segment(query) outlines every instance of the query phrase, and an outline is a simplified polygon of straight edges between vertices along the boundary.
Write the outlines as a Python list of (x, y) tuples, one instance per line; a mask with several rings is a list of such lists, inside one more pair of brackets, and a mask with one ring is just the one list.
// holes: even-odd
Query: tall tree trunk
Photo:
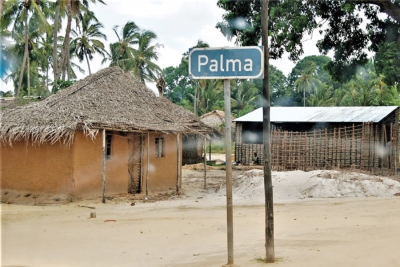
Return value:
[(140, 82), (144, 83), (144, 80), (142, 80), (142, 74), (140, 66), (138, 69), (139, 70), (138, 73), (138, 77), (137, 77)]
[(273, 205), (273, 189), (272, 184), (271, 161), (270, 134), (270, 90), (269, 67), (269, 57), (268, 34), (268, 12), (269, 0), (261, 0), (262, 42), (264, 49), (264, 68), (263, 91), (263, 123), (264, 157), (264, 179), (265, 201), (265, 234), (266, 262), (275, 262), (274, 241), (274, 228)]
[(62, 80), (66, 81), (65, 80), (65, 76), (68, 71), (69, 74), (69, 55), (70, 51), (69, 50), (70, 36), (72, 19), (71, 2), (71, 0), (68, 0), (67, 10), (68, 18), (67, 23), (66, 32), (63, 45), (62, 58), (62, 71), (61, 69), (62, 76)]
[(28, 52), (28, 10), (26, 10), (25, 27), (25, 44), (24, 55), (21, 67), (19, 81), (18, 88), (16, 92), (15, 91), (15, 95), (17, 98), (20, 94), (22, 83), (23, 76), (25, 68), (27, 58), (29, 50)]
[(27, 63), (27, 86), (28, 96), (32, 95), (31, 94), (30, 89), (30, 63), (29, 54), (28, 52)]
[(86, 52), (84, 52), (85, 57), (87, 62), (89, 73), (89, 75), (91, 75), (91, 71), (88, 57)]
[(58, 32), (59, 16), (60, 12), (61, 0), (57, 0), (56, 5), (56, 9), (54, 23), (54, 30), (53, 37), (54, 35), (53, 46), (53, 66), (54, 80), (54, 84), (55, 84), (60, 75), (59, 69), (58, 66), (58, 48), (57, 46), (58, 42), (57, 37), (58, 39)]
[(49, 84), (49, 69), (47, 66), (46, 71), (46, 89), (49, 90), (49, 86), (48, 88)]
[(4, 5), (5, 4), (5, 0), (0, 0), (0, 18), (1, 20)]

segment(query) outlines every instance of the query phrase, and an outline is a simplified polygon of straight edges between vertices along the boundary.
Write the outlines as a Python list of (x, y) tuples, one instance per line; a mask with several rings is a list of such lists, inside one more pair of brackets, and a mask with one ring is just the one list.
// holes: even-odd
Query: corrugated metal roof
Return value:
[[(379, 122), (395, 110), (399, 108), (398, 106), (370, 106), (366, 107), (271, 107), (271, 122), (308, 122), (312, 123), (323, 122)], [(262, 122), (263, 116), (261, 107), (233, 121), (240, 122)]]

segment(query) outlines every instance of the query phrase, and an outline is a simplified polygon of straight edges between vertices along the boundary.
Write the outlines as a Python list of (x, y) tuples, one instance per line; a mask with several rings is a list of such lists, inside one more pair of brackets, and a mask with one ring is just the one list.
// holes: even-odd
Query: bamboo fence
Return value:
[[(293, 132), (277, 130), (271, 130), (271, 168), (276, 171), (299, 170), (305, 171), (319, 169), (351, 169), (367, 171), (373, 174), (386, 175), (395, 175), (399, 161), (399, 129), (398, 124), (379, 124), (366, 123), (359, 125), (355, 125), (338, 128), (313, 130), (309, 132)], [(256, 152), (262, 165), (264, 161), (263, 144), (245, 144), (239, 143), (235, 145), (235, 159), (243, 164), (248, 165), (252, 163), (252, 157)]]

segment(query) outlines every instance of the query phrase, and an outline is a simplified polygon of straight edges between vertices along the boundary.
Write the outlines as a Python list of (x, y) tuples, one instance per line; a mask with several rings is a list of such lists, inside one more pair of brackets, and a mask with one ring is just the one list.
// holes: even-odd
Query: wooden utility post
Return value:
[(275, 262), (274, 241), (274, 229), (273, 206), (273, 190), (272, 186), (271, 163), (270, 133), (270, 104), (269, 71), (269, 58), (268, 35), (268, 12), (269, 0), (261, 0), (261, 11), (262, 33), (262, 44), (264, 47), (264, 68), (263, 91), (263, 126), (264, 160), (264, 179), (265, 201), (265, 234), (266, 244), (265, 242), (266, 250), (266, 262)]
[[(231, 138), (231, 112), (230, 79), (261, 79), (263, 72), (263, 48), (255, 46), (253, 47), (215, 48), (196, 48), (190, 51), (189, 58), (189, 75), (194, 79), (224, 79), (224, 96), (225, 118), (226, 166), (226, 188), (227, 210), (227, 226), (228, 262), (225, 266), (234, 267), (233, 244), (233, 217), (232, 184)], [(215, 68), (219, 61), (220, 67)]]
[(227, 232), (228, 254), (228, 262), (226, 266), (231, 266), (234, 264), (233, 243), (233, 212), (232, 189), (232, 174), (231, 151), (231, 115), (230, 92), (230, 80), (225, 78), (224, 83), (224, 95), (225, 117), (225, 131), (226, 153), (226, 189), (227, 211)]

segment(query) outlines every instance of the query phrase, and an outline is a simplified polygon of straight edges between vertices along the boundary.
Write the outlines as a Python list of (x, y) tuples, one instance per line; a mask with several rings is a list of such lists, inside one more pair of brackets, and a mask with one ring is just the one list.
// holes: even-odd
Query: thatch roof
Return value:
[[(225, 130), (224, 126), (225, 122), (225, 112), (220, 110), (214, 110), (214, 111), (207, 113), (203, 115), (199, 118), (203, 123), (210, 127), (211, 127), (216, 130), (221, 134), (224, 135)], [(235, 127), (234, 123), (232, 123), (232, 131), (234, 131), (234, 127)], [(235, 118), (235, 117), (231, 115), (231, 120), (232, 122)]]
[(80, 130), (93, 137), (102, 129), (127, 132), (145, 132), (152, 131), (170, 133), (209, 133), (211, 129), (195, 118), (191, 112), (174, 104), (164, 97), (156, 97), (154, 93), (143, 84), (133, 79), (131, 75), (125, 73), (117, 67), (104, 69), (77, 82), (70, 87), (62, 90), (42, 101), (8, 110), (2, 111), (0, 125), (0, 140), (4, 143), (11, 143), (20, 140), (31, 140), (36, 143), (55, 142), (61, 140), (68, 145), (72, 143), (75, 131)]

